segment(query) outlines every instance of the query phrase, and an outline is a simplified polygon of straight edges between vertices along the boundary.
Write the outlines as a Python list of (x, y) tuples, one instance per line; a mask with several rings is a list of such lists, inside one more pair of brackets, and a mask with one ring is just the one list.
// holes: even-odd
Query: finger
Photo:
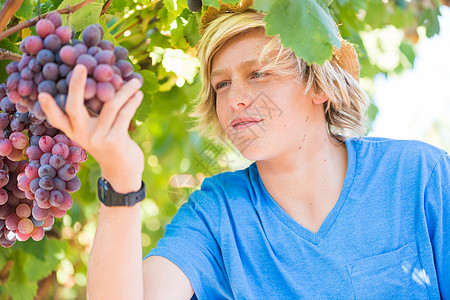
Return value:
[(84, 94), (87, 75), (87, 68), (83, 65), (77, 65), (73, 70), (72, 76), (69, 85), (69, 91), (65, 108), (68, 116), (73, 128), (83, 128), (87, 124), (90, 117), (89, 114), (84, 105)]
[(141, 86), (140, 80), (134, 79), (125, 84), (116, 94), (113, 100), (105, 103), (102, 108), (98, 119), (96, 131), (97, 133), (106, 135), (110, 131), (111, 127), (115, 120), (118, 113), (134, 94), (138, 91)]
[(57, 128), (62, 131), (67, 135), (71, 135), (72, 129), (70, 122), (66, 114), (62, 111), (53, 98), (50, 94), (43, 92), (38, 94), (38, 99), (42, 109), (46, 115), (49, 122), (53, 127)]
[(112, 127), (111, 132), (113, 134), (118, 133), (122, 133), (125, 129), (125, 133), (127, 131), (130, 123), (137, 109), (141, 103), (144, 95), (142, 91), (137, 91), (122, 108), (117, 115), (117, 116)]

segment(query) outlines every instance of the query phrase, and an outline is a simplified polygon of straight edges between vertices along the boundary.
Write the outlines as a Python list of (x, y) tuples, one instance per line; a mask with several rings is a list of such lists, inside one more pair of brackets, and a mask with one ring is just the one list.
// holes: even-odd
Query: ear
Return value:
[(321, 92), (317, 94), (316, 93), (312, 93), (311, 98), (314, 104), (321, 104), (325, 103), (328, 99), (327, 95), (325, 93)]

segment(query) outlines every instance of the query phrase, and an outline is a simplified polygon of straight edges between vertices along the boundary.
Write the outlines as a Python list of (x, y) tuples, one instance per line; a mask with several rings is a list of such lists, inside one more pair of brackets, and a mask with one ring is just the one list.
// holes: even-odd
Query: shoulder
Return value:
[(357, 155), (361, 157), (370, 157), (382, 159), (388, 159), (392, 161), (401, 161), (408, 160), (435, 165), (446, 152), (444, 150), (424, 142), (416, 140), (399, 140), (375, 137), (364, 137), (362, 138), (355, 138), (347, 139), (346, 143), (348, 147), (353, 147)]

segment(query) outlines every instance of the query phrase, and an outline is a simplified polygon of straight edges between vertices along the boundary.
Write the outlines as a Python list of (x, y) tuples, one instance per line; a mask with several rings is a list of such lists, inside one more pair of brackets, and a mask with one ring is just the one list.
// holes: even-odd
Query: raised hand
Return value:
[(138, 89), (142, 86), (139, 80), (133, 79), (123, 85), (111, 101), (105, 102), (98, 117), (92, 117), (84, 105), (84, 94), (87, 75), (87, 69), (82, 65), (78, 65), (74, 68), (69, 87), (69, 91), (65, 108), (66, 114), (60, 109), (49, 93), (39, 93), (39, 102), (51, 125), (61, 130), (69, 137), (78, 143), (89, 152), (100, 165), (103, 177), (110, 182), (112, 186), (117, 192), (126, 193), (139, 190), (144, 166), (144, 158), (142, 150), (130, 137), (128, 133), (128, 128), (132, 118), (143, 98), (143, 93)]

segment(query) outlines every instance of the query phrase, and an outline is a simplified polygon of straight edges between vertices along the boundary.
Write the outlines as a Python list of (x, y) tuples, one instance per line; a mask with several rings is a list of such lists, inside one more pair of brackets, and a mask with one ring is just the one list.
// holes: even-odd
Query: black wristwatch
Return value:
[(107, 180), (103, 178), (99, 178), (98, 183), (98, 196), (101, 202), (106, 206), (133, 206), (137, 203), (141, 201), (145, 198), (145, 185), (142, 180), (142, 185), (139, 191), (125, 194), (117, 193), (112, 187)]

